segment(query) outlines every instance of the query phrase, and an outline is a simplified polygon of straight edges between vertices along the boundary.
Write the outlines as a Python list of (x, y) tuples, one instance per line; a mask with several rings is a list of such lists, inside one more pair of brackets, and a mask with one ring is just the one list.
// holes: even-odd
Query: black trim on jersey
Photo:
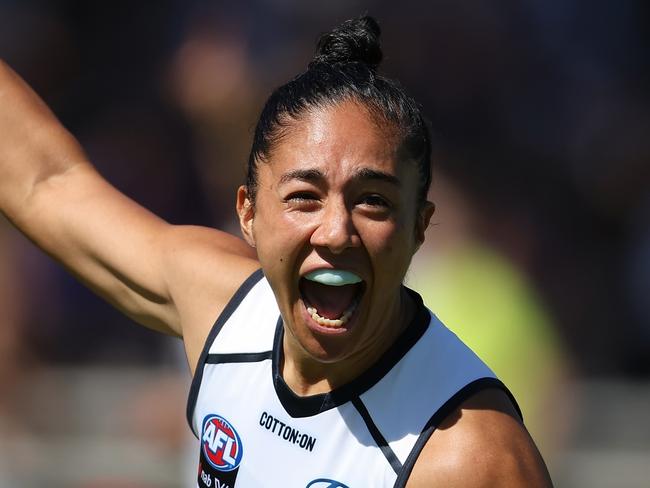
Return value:
[(259, 362), (273, 358), (272, 357), (272, 350), (268, 351), (252, 353), (230, 353), (208, 354), (205, 364), (240, 363), (244, 363)]
[(367, 409), (359, 397), (353, 397), (352, 403), (359, 413), (376, 443), (397, 475), (399, 476), (400, 472), (402, 469), (402, 464), (397, 457), (385, 438), (381, 433), (372, 419)]
[(430, 313), (423, 303), (419, 294), (405, 287), (410, 297), (414, 300), (416, 307), (416, 312), (411, 322), (405, 330), (374, 365), (349, 383), (326, 393), (307, 396), (298, 396), (287, 386), (280, 372), (280, 366), (283, 361), (283, 336), (284, 330), (281, 316), (279, 318), (273, 346), (272, 369), (274, 386), (279, 400), (289, 415), (295, 418), (313, 416), (330, 409), (341, 405), (362, 394), (373, 386), (387, 374), (404, 356), (422, 336), (428, 327), (431, 319)]
[(501, 381), (492, 377), (485, 377), (473, 381), (469, 383), (446, 401), (434, 414), (428, 421), (409, 454), (405, 462), (402, 470), (399, 474), (393, 488), (404, 488), (412, 471), (415, 463), (426, 443), (441, 422), (445, 419), (466, 400), (475, 394), (486, 389), (496, 388), (505, 392), (514, 406), (517, 413), (523, 421), (523, 417), (521, 411), (513, 395)]
[(198, 435), (194, 430), (192, 423), (192, 419), (203, 375), (204, 365), (208, 356), (209, 350), (212, 344), (226, 322), (237, 308), (243, 299), (249, 292), (264, 276), (262, 270), (258, 269), (249, 276), (242, 284), (229, 301), (222, 312), (217, 319), (208, 335), (196, 367), (195, 373), (191, 384), (186, 411), (187, 420), (192, 431), (198, 439)]

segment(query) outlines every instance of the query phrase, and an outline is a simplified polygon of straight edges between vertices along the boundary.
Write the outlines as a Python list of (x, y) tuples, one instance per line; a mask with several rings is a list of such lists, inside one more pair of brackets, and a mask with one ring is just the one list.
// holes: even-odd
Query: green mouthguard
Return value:
[(363, 280), (357, 275), (349, 271), (339, 270), (333, 270), (316, 270), (309, 273), (304, 277), (308, 280), (331, 286), (342, 286), (361, 282)]

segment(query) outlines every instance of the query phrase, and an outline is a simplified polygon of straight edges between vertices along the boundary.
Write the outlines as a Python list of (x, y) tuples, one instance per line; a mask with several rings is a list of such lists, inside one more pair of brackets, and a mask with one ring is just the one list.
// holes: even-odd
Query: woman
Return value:
[(371, 17), (346, 22), (322, 38), (308, 70), (271, 94), (258, 124), (249, 162), (247, 182), (237, 193), (237, 209), (245, 241), (212, 229), (169, 225), (122, 195), (96, 173), (78, 145), (31, 90), (6, 65), (0, 68), (0, 209), (20, 230), (116, 307), (145, 326), (182, 337), (194, 376), (188, 407), (190, 423), (201, 444), (197, 484), (202, 487), (229, 486), (359, 487), (364, 486), (550, 486), (548, 474), (507, 390), (482, 363), (425, 309), (418, 295), (401, 285), (412, 257), (422, 242), (435, 206), (425, 198), (431, 180), (429, 135), (417, 105), (397, 84), (375, 73), (381, 58), (378, 26)]

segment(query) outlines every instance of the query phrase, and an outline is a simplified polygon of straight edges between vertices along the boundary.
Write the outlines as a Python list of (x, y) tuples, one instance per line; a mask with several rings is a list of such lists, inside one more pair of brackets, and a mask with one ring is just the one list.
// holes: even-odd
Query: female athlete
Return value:
[(147, 327), (182, 337), (194, 377), (187, 414), (200, 445), (197, 486), (382, 487), (386, 486), (539, 487), (551, 484), (541, 457), (523, 425), (514, 401), (493, 373), (425, 308), (417, 294), (401, 285), (412, 257), (422, 243), (435, 207), (426, 198), (431, 178), (429, 134), (417, 104), (396, 84), (376, 72), (381, 59), (378, 25), (371, 17), (346, 22), (321, 38), (314, 58), (305, 72), (275, 91), (265, 105), (255, 133), (246, 182), (237, 193), (237, 210), (245, 240), (208, 228), (170, 225), (121, 194), (96, 172), (77, 143), (26, 84), (5, 64), (0, 68), (0, 209), (21, 231), (117, 308)]

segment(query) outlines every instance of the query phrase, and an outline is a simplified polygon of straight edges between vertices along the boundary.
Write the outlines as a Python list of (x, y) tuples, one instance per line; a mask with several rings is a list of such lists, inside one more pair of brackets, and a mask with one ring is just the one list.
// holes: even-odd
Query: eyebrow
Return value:
[[(352, 180), (359, 181), (380, 181), (388, 183), (398, 187), (402, 187), (400, 179), (393, 175), (385, 172), (368, 168), (362, 168), (353, 175)], [(317, 169), (296, 169), (283, 174), (280, 178), (280, 185), (287, 183), (293, 180), (299, 180), (314, 183), (322, 182), (326, 179), (324, 173)]]
[(400, 179), (393, 175), (389, 173), (368, 168), (362, 168), (354, 175), (353, 179), (358, 180), (369, 180), (380, 181), (388, 183), (398, 187), (402, 187)]
[(289, 182), (293, 180), (298, 180), (315, 183), (325, 180), (325, 176), (320, 170), (316, 169), (297, 169), (284, 173), (281, 177), (279, 183), (281, 185)]

